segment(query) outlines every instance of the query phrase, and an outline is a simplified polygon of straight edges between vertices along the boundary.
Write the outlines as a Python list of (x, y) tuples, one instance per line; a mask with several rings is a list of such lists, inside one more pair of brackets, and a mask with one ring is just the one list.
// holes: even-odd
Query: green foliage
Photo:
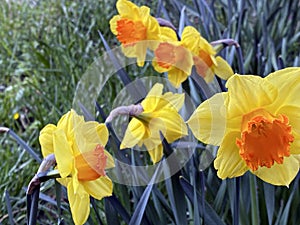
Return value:
[[(105, 49), (98, 33), (99, 29), (112, 49), (116, 42), (109, 29), (108, 21), (115, 13), (113, 3), (105, 0), (101, 1), (90, 0), (82, 1), (2, 1), (0, 9), (0, 126), (10, 127), (39, 154), (38, 134), (45, 124), (56, 122), (62, 114), (70, 109), (78, 81), (89, 66)], [(236, 180), (231, 179), (222, 181), (218, 179), (212, 166), (203, 171), (198, 170), (204, 164), (200, 155), (204, 150), (199, 148), (192, 158), (180, 172), (169, 179), (157, 184), (144, 187), (132, 187), (119, 184), (114, 184), (114, 195), (102, 201), (92, 201), (91, 213), (88, 224), (96, 223), (100, 220), (104, 224), (135, 224), (140, 221), (144, 224), (208, 224), (212, 221), (216, 224), (237, 224), (248, 225), (256, 223), (263, 224), (300, 224), (299, 174), (289, 188), (271, 186), (248, 174)], [(297, 1), (262, 1), (250, 0), (234, 1), (220, 0), (212, 1), (196, 0), (190, 1), (170, 0), (143, 2), (138, 5), (147, 4), (153, 9), (152, 15), (169, 19), (178, 27), (182, 24), (195, 26), (206, 39), (212, 41), (224, 38), (233, 38), (240, 44), (243, 55), (243, 66), (246, 74), (257, 74), (263, 76), (282, 67), (299, 66), (300, 21)], [(12, 214), (14, 222), (18, 224), (26, 224), (26, 201), (24, 189), (37, 170), (38, 165), (28, 153), (7, 135), (0, 135), (0, 156), (2, 160), (0, 167), (0, 194), (2, 203), (0, 207), (0, 222), (9, 224), (9, 214)], [(38, 224), (52, 224), (58, 221), (55, 197), (59, 192), (62, 196), (61, 215), (66, 225), (71, 223), (65, 190), (58, 187), (54, 190), (54, 182), (47, 182), (42, 185), (38, 215)], [(114, 78), (107, 86), (103, 96), (98, 100), (104, 107), (105, 114), (109, 112), (111, 102), (121, 88), (120, 81)], [(230, 47), (220, 52), (237, 73), (241, 72), (237, 63), (238, 57), (235, 47)], [(151, 68), (141, 69), (134, 66), (125, 69), (133, 77), (140, 76), (146, 71), (153, 75)], [(147, 162), (132, 154), (130, 162), (140, 165)], [(115, 146), (112, 139), (110, 146), (111, 152)], [(14, 113), (19, 113), (20, 117), (15, 120)]]
[[(103, 30), (107, 38), (111, 35), (107, 27), (107, 22), (113, 12), (113, 5), (102, 1), (55, 1), (6, 1), (2, 0), (0, 10), (0, 98), (0, 126), (6, 126), (14, 131), (41, 155), (39, 151), (38, 136), (43, 126), (58, 120), (62, 114), (71, 108), (73, 96), (78, 80), (91, 63), (101, 53), (102, 49), (97, 30)], [(1, 134), (0, 141), (1, 145), (0, 154), (2, 161), (0, 168), (1, 188), (0, 192), (1, 200), (4, 204), (4, 190), (7, 190), (10, 196), (15, 224), (25, 224), (26, 218), (26, 209), (25, 192), (22, 188), (26, 186), (37, 170), (38, 166), (24, 150), (16, 144), (14, 140), (5, 135)], [(6, 205), (1, 203), (0, 214), (0, 220), (4, 223), (8, 222)], [(19, 113), (19, 119), (14, 118), (15, 113)], [(50, 219), (55, 214), (50, 213)]]

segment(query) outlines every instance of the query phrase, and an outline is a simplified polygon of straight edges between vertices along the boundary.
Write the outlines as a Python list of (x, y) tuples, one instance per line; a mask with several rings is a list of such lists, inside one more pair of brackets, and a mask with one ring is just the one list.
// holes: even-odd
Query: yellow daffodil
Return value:
[(117, 39), (121, 42), (122, 46), (122, 50), (125, 55), (129, 57), (137, 58), (137, 62), (139, 66), (143, 66), (145, 60), (147, 48), (153, 49), (158, 43), (153, 40), (160, 40), (160, 27), (156, 19), (150, 15), (150, 9), (145, 6), (138, 7), (133, 3), (127, 0), (118, 0), (116, 5), (119, 15), (114, 16), (110, 21), (110, 26), (112, 33), (116, 35)]
[(163, 155), (163, 148), (160, 133), (161, 132), (166, 139), (168, 143), (170, 143), (186, 135), (187, 135), (187, 127), (178, 112), (182, 106), (184, 101), (184, 94), (175, 94), (168, 92), (162, 95), (163, 88), (163, 84), (155, 84), (146, 97), (141, 103), (143, 110), (144, 111), (131, 119), (121, 144), (121, 149), (127, 148), (131, 148), (138, 144), (140, 146), (144, 145), (148, 151), (153, 162), (154, 163), (160, 161)]
[(224, 79), (228, 79), (234, 73), (229, 65), (223, 58), (219, 56), (215, 56), (216, 52), (211, 44), (207, 42), (196, 29), (190, 26), (188, 26), (183, 29), (181, 41), (183, 47), (190, 50), (193, 54), (193, 59), (196, 70), (198, 74), (204, 78), (206, 82), (211, 82), (213, 79), (215, 74), (220, 77)]
[(300, 106), (299, 102), (300, 94), (300, 68), (289, 68), (277, 71), (264, 78), (256, 76), (248, 75), (243, 76), (235, 75), (228, 80), (227, 84), (228, 92), (224, 93), (219, 93), (201, 104), (196, 110), (189, 120), (188, 124), (196, 138), (207, 144), (220, 145), (214, 165), (220, 178), (234, 177), (243, 175), (248, 170), (265, 181), (274, 185), (284, 185), (288, 186), (297, 174), (299, 170), (300, 154), (300, 116), (299, 118)]
[(42, 129), (39, 139), (40, 141), (43, 157), (48, 155), (54, 153), (57, 164), (57, 168), (61, 177), (57, 180), (67, 187), (69, 201), (73, 219), (76, 225), (82, 224), (87, 220), (90, 209), (90, 196), (101, 200), (103, 197), (112, 195), (112, 181), (105, 175), (105, 169), (114, 166), (112, 157), (104, 148), (108, 140), (108, 130), (104, 124), (100, 124), (94, 121), (85, 122), (83, 117), (76, 114), (75, 110), (71, 110), (60, 119), (57, 125), (49, 124)]
[(193, 57), (190, 51), (184, 47), (180, 45), (180, 42), (163, 42), (159, 44), (157, 48), (154, 52), (155, 56), (152, 62), (152, 64), (156, 71), (160, 72), (160, 73), (164, 72), (168, 72), (168, 78), (172, 85), (178, 88), (182, 82), (186, 80), (191, 73), (192, 68), (193, 64)]
[(154, 57), (152, 61), (152, 64), (155, 70), (161, 73), (168, 72), (168, 78), (172, 85), (178, 88), (182, 82), (186, 80), (191, 73), (192, 68), (193, 64), (193, 57), (191, 51), (182, 46), (180, 41), (178, 41), (177, 36), (174, 30), (168, 27), (161, 27), (161, 41), (157, 47), (154, 52)]

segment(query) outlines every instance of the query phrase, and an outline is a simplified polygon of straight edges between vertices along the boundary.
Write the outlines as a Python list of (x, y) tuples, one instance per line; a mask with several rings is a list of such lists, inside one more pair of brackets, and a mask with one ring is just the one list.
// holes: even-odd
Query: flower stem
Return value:
[(257, 182), (256, 181), (256, 177), (254, 175), (250, 174), (249, 179), (250, 183), (250, 187), (251, 203), (251, 213), (252, 223), (250, 224), (257, 225), (259, 224), (259, 209), (257, 195), (256, 186)]

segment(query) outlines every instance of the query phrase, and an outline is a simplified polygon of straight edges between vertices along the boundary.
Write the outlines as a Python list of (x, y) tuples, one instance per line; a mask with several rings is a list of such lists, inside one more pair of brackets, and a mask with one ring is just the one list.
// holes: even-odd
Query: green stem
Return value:
[(250, 187), (251, 203), (251, 212), (252, 224), (254, 225), (258, 225), (259, 223), (259, 210), (257, 194), (256, 187), (257, 182), (256, 181), (256, 177), (254, 175), (250, 174), (249, 179), (250, 183)]

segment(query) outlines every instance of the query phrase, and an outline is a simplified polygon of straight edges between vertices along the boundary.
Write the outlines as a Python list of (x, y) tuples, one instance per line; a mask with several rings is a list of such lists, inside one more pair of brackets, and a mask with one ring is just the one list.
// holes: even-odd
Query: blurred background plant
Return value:
[[(8, 1), (1, 0), (0, 15), (0, 126), (8, 127), (14, 131), (22, 138), (40, 155), (38, 140), (39, 130), (48, 123), (55, 123), (61, 115), (71, 108), (77, 82), (92, 62), (106, 50), (99, 36), (99, 29), (112, 49), (117, 43), (110, 31), (108, 21), (115, 13), (115, 3), (107, 0), (66, 1), (60, 0), (43, 1), (33, 0)], [(245, 74), (256, 74), (264, 76), (273, 71), (285, 67), (300, 65), (300, 28), (299, 1), (269, 1), (243, 0), (239, 1), (221, 0), (156, 0), (154, 1), (135, 1), (139, 6), (148, 5), (152, 10), (152, 16), (162, 17), (170, 21), (180, 30), (182, 26), (192, 25), (209, 41), (227, 38), (233, 38), (240, 44), (243, 55), (243, 66)], [(203, 171), (197, 170), (206, 162), (199, 162), (200, 149), (181, 172), (186, 179), (168, 181), (167, 188), (161, 183), (157, 184), (145, 209), (143, 224), (153, 224), (158, 222), (157, 218), (161, 219), (161, 224), (198, 224), (203, 222), (201, 215), (207, 214), (206, 225), (211, 218), (220, 223), (235, 224), (237, 210), (234, 206), (239, 201), (239, 224), (300, 224), (300, 199), (298, 183), (299, 175), (288, 189), (284, 187), (274, 187), (254, 178), (247, 174), (241, 178), (221, 181), (216, 177), (214, 169), (210, 167)], [(24, 189), (39, 166), (30, 155), (11, 138), (7, 135), (0, 135), (0, 155), (2, 162), (0, 166), (0, 194), (2, 203), (0, 207), (0, 222), (4, 224), (14, 223), (19, 224), (26, 224), (26, 201)], [(52, 224), (58, 220), (55, 198), (54, 182), (49, 181), (42, 185), (38, 224)], [(143, 200), (144, 187), (128, 187), (116, 184), (114, 193), (130, 215), (135, 214), (139, 199)], [(92, 213), (88, 223), (93, 224), (99, 214), (104, 223), (116, 222), (109, 219), (104, 219), (108, 209), (113, 209), (111, 205), (100, 202)], [(222, 56), (231, 64), (235, 72), (241, 73), (237, 63), (237, 52), (233, 46), (221, 51)], [(117, 79), (108, 85), (105, 98), (98, 100), (108, 104), (108, 99), (113, 100), (121, 86)], [(156, 74), (148, 63), (144, 68), (131, 67), (125, 68), (130, 75), (137, 76)], [(72, 223), (67, 209), (68, 205), (63, 203), (62, 216), (67, 224)], [(183, 187), (187, 197), (176, 198), (176, 194)], [(235, 198), (237, 187), (240, 191), (240, 199)], [(114, 209), (110, 214), (120, 213)], [(193, 197), (196, 192), (199, 198)], [(119, 220), (125, 219), (119, 216)]]

